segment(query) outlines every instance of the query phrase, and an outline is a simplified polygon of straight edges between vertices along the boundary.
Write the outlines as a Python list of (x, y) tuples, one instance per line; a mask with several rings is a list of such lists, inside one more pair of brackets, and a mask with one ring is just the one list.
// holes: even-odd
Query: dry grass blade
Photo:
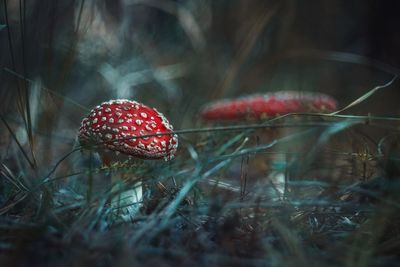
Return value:
[[(17, 105), (22, 118), (25, 124), (25, 129), (28, 136), (30, 148), (30, 152), (32, 159), (31, 164), (32, 168), (36, 168), (36, 160), (34, 154), (33, 138), (31, 120), (30, 112), (29, 99), (27, 88), (25, 82), (22, 90), (20, 82), (16, 80), (17, 87), (18, 97)], [(16, 62), (13, 45), (12, 35), (10, 27), (7, 27), (8, 43), (10, 52), (12, 67), (16, 71)], [(21, 30), (22, 46), (22, 63), (25, 74), (26, 72), (25, 54), (24, 47), (24, 34), (23, 15), (21, 9), (21, 2), (19, 3), (20, 11), (20, 18), (22, 23), (20, 23)], [(7, 0), (4, 0), (3, 2), (5, 21), (8, 26), (9, 24), (8, 9)]]
[[(32, 126), (32, 118), (31, 113), (30, 98), (28, 89), (28, 85), (26, 81), (23, 81), (24, 94), (23, 99), (20, 100), (21, 103), (24, 103), (25, 107), (24, 108), (25, 112), (24, 115), (26, 123), (26, 130), (29, 142), (30, 149), (32, 160), (36, 169), (36, 162), (34, 150), (35, 150), (34, 145), (33, 133)], [(21, 48), (22, 66), (23, 74), (26, 78), (27, 75), (26, 56), (26, 45), (25, 41), (26, 23), (26, 16), (25, 1), (19, 0), (19, 22), (20, 30), (21, 44)]]
[(22, 202), (28, 195), (26, 192), (22, 192), (22, 193), (17, 194), (13, 200), (9, 203), (2, 207), (0, 207), (0, 215), (3, 215), (10, 211), (13, 208), (18, 204)]
[(379, 90), (384, 89), (392, 85), (397, 78), (398, 76), (396, 75), (388, 82), (386, 84), (377, 86), (352, 102), (345, 107), (337, 111), (331, 113), (328, 115), (336, 115), (357, 105), (361, 103), (370, 97), (374, 94)]
[(34, 162), (32, 162), (28, 155), (25, 151), (23, 147), (17, 138), (14, 132), (13, 131), (10, 126), (2, 115), (0, 115), (0, 118), (6, 127), (12, 137), (18, 146), (24, 157), (27, 161), (32, 169), (36, 168)]
[(14, 174), (4, 163), (1, 163), (1, 167), (0, 172), (3, 176), (5, 178), (17, 188), (18, 190), (23, 191), (29, 191), (28, 189)]
[[(50, 94), (55, 96), (63, 100), (80, 109), (85, 112), (89, 112), (91, 110), (90, 109), (79, 103), (55, 91), (44, 86), (39, 87), (44, 90)], [(8, 68), (3, 68), (3, 71), (31, 84), (35, 83), (34, 82), (34, 81), (30, 79), (23, 76), (24, 75), (19, 74), (12, 70)]]

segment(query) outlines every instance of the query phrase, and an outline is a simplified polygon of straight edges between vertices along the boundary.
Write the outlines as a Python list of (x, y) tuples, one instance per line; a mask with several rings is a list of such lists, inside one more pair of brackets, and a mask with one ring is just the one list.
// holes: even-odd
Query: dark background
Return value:
[[(283, 90), (314, 91), (330, 94), (337, 99), (341, 108), (377, 86), (386, 83), (399, 73), (399, 18), (397, 14), (400, 5), (398, 1), (268, 1), (261, 0), (179, 1), (22, 1), (2, 1), (1, 23), (8, 26), (0, 30), (1, 98), (1, 114), (15, 130), (28, 123), (27, 114), (31, 117), (32, 128), (43, 137), (44, 161), (51, 162), (54, 148), (49, 144), (58, 140), (68, 147), (74, 143), (77, 129), (81, 119), (91, 107), (111, 98), (132, 98), (159, 109), (171, 120), (176, 129), (202, 127), (197, 111), (207, 102), (226, 97)], [(400, 83), (396, 81), (391, 85), (346, 112), (357, 115), (399, 115)], [(5, 135), (1, 141), (7, 146), (10, 136)], [(2, 123), (2, 133), (7, 130)]]

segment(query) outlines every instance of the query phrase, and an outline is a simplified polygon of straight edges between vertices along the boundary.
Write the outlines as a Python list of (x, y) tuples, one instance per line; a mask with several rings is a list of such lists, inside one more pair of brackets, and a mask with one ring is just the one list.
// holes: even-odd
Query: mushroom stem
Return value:
[[(121, 99), (104, 102), (92, 109), (88, 115), (82, 121), (79, 130), (78, 139), (81, 145), (96, 145), (96, 149), (100, 154), (102, 161), (105, 166), (110, 166), (115, 163), (124, 163), (128, 162), (130, 157), (155, 160), (160, 159), (169, 160), (173, 158), (178, 146), (178, 136), (174, 134), (152, 136), (153, 134), (164, 133), (169, 133), (174, 130), (172, 126), (162, 113), (153, 108), (132, 100)], [(117, 218), (121, 218), (125, 221), (137, 213), (141, 205), (142, 195), (142, 181), (138, 179), (130, 174), (122, 175), (113, 174), (111, 170), (110, 175), (113, 186), (110, 192), (115, 194), (111, 201), (111, 207), (118, 211), (112, 215), (118, 215)], [(132, 178), (135, 183), (133, 189), (125, 189)]]
[[(131, 173), (127, 174), (122, 173), (120, 174), (115, 173), (111, 170), (109, 174), (111, 182), (111, 195), (113, 196), (110, 202), (113, 217), (122, 219), (124, 221), (129, 221), (136, 215), (140, 208), (143, 196), (142, 181), (135, 176), (135, 175)], [(118, 164), (120, 161), (110, 152), (106, 152), (102, 151), (104, 152), (99, 152), (101, 160), (103, 165), (110, 168), (114, 163)], [(129, 181), (136, 181), (133, 185), (129, 184)]]
[(129, 221), (133, 216), (137, 214), (141, 206), (141, 202), (143, 197), (142, 185), (142, 181), (139, 181), (134, 184), (131, 189), (126, 190), (127, 184), (123, 179), (117, 178), (114, 174), (112, 177), (112, 183), (113, 185), (111, 191), (112, 195), (113, 193), (117, 194), (112, 198), (111, 203), (111, 207), (114, 211), (113, 212), (117, 217), (121, 217), (125, 221)]

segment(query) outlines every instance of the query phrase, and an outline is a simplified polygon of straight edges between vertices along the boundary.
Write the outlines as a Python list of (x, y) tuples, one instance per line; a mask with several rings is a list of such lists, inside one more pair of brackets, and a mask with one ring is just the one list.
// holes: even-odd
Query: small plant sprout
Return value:
[[(103, 164), (109, 166), (114, 163), (121, 163), (126, 161), (131, 158), (135, 158), (153, 160), (160, 159), (169, 160), (173, 158), (177, 150), (178, 144), (178, 137), (174, 134), (164, 134), (170, 132), (174, 129), (164, 115), (153, 108), (132, 100), (118, 99), (120, 100), (111, 100), (95, 107), (82, 121), (78, 136), (79, 141), (82, 146), (91, 148), (100, 154)], [(141, 205), (137, 203), (142, 200), (142, 186), (140, 180), (134, 185), (134, 189), (120, 193), (112, 199), (111, 206), (118, 208), (123, 206), (126, 212), (122, 212), (129, 217), (138, 210)], [(116, 177), (113, 174), (112, 179), (113, 186), (112, 191), (115, 192), (121, 191), (124, 181), (127, 177)]]

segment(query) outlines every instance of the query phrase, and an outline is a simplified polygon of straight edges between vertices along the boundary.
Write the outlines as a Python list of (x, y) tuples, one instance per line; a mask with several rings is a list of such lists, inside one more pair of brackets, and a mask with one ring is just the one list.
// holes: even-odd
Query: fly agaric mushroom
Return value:
[(117, 155), (120, 153), (133, 157), (145, 159), (159, 159), (163, 158), (166, 160), (172, 159), (177, 149), (178, 143), (177, 134), (142, 137), (139, 136), (166, 133), (171, 132), (173, 128), (164, 115), (155, 109), (134, 101), (121, 99), (105, 102), (95, 108), (90, 112), (89, 116), (83, 119), (79, 132), (78, 138), (81, 145), (95, 145), (97, 150), (110, 151), (115, 151)]
[[(213, 102), (208, 104), (201, 110), (200, 115), (205, 121), (244, 121), (270, 118), (291, 113), (312, 112), (329, 112), (337, 109), (337, 101), (332, 97), (322, 93), (287, 91), (280, 91), (264, 94), (255, 94), (243, 97), (232, 99), (226, 99)], [(285, 176), (284, 172), (278, 171), (274, 171), (267, 177), (274, 185), (274, 195), (279, 194), (278, 198), (280, 198), (284, 190)], [(269, 168), (266, 164), (265, 160), (259, 157), (254, 162), (259, 168), (248, 168), (256, 170), (261, 168), (261, 173), (265, 173)], [(282, 166), (286, 166), (286, 159), (276, 154), (272, 160), (271, 165)], [(287, 144), (279, 144), (278, 147), (284, 151), (291, 149)], [(283, 133), (276, 128), (275, 135), (283, 135)], [(270, 138), (270, 130), (266, 136)], [(291, 131), (289, 128), (286, 132)]]
[[(146, 159), (162, 159), (169, 160), (173, 158), (177, 150), (178, 144), (178, 139), (176, 134), (148, 136), (148, 135), (168, 133), (174, 130), (172, 126), (163, 114), (152, 108), (138, 102), (130, 100), (121, 99), (105, 102), (97, 106), (91, 111), (87, 117), (83, 119), (79, 130), (78, 139), (81, 145), (92, 147), (100, 154), (104, 164), (108, 165), (112, 162), (119, 161), (124, 157)], [(135, 185), (136, 189), (121, 193), (118, 198), (126, 198), (131, 199), (130, 203), (124, 201), (123, 205), (131, 205), (138, 202), (141, 198), (142, 192), (141, 184)], [(112, 199), (112, 205), (116, 202)], [(131, 198), (128, 194), (133, 194)]]
[(309, 112), (332, 111), (337, 108), (337, 104), (336, 100), (329, 96), (321, 93), (302, 92), (290, 91), (280, 91), (280, 92), (261, 94), (256, 94), (239, 98), (222, 100), (210, 103), (203, 108), (201, 112), (201, 117), (206, 120), (233, 120), (256, 119), (261, 119), (296, 112)]

